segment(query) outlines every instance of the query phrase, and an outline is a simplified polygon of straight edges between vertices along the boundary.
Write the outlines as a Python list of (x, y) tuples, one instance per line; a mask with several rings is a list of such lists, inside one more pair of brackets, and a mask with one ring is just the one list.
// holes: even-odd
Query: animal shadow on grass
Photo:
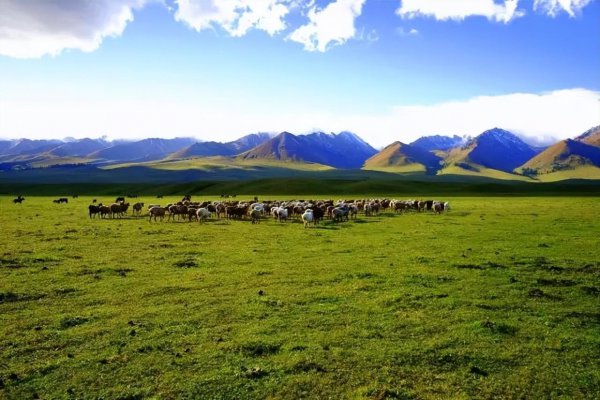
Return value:
[(174, 263), (173, 266), (180, 268), (195, 268), (199, 267), (199, 265), (194, 258), (187, 258), (181, 260)]
[(559, 296), (547, 293), (538, 288), (533, 288), (528, 292), (528, 296), (531, 298), (544, 298), (552, 300), (559, 300), (563, 299)]

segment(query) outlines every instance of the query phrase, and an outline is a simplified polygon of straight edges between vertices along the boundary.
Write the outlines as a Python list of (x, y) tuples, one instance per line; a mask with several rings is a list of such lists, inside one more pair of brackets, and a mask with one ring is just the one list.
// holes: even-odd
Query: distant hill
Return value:
[[(37, 140), (26, 139), (0, 140), (0, 171), (15, 171), (17, 180), (20, 172), (39, 169), (53, 169), (51, 176), (55, 176), (59, 170), (69, 174), (83, 167), (115, 167), (127, 171), (137, 171), (137, 166), (146, 170), (174, 170), (189, 173), (201, 171), (212, 179), (218, 176), (233, 177), (249, 174), (256, 176), (273, 174), (292, 175), (307, 171), (337, 170), (336, 174), (348, 173), (340, 170), (362, 169), (366, 172), (401, 173), (425, 179), (441, 174), (446, 179), (482, 179), (535, 181), (583, 180), (600, 179), (600, 125), (572, 139), (561, 141), (547, 148), (538, 148), (530, 145), (511, 132), (498, 128), (490, 129), (471, 139), (437, 135), (422, 137), (409, 144), (394, 142), (379, 152), (352, 132), (330, 133), (316, 132), (305, 135), (296, 135), (285, 131), (276, 136), (266, 133), (249, 134), (231, 142), (198, 142), (191, 138), (162, 139), (152, 138), (136, 141), (95, 139)], [(43, 171), (31, 176), (44, 177)]]
[(596, 126), (596, 127), (590, 129), (582, 134), (576, 138), (575, 139), (575, 140), (591, 145), (595, 146), (600, 147), (600, 126)]
[(304, 162), (311, 162), (345, 169), (360, 168), (368, 158), (375, 154), (376, 150), (356, 135), (349, 132), (342, 132), (338, 134), (318, 132), (307, 135), (297, 135), (287, 132), (283, 132), (275, 137), (252, 149), (237, 156), (243, 159), (259, 159)]
[(21, 139), (17, 140), (4, 142), (0, 145), (0, 155), (5, 156), (9, 155), (13, 156), (22, 155), (33, 155), (39, 153), (45, 152), (63, 143), (59, 140), (40, 140)]
[(527, 144), (522, 140), (511, 132), (499, 128), (495, 128), (484, 132), (463, 146), (449, 151), (445, 162), (447, 166), (454, 165), (468, 169), (470, 165), (481, 166), (489, 169), (493, 169), (510, 173), (537, 154), (539, 150)]
[(580, 166), (587, 165), (600, 166), (600, 147), (596, 147), (581, 141), (566, 139), (551, 146), (522, 165), (518, 170), (523, 173), (532, 175), (543, 174), (564, 170), (574, 169)]
[(431, 174), (435, 174), (440, 168), (440, 163), (442, 159), (433, 153), (416, 146), (408, 145), (397, 141), (386, 147), (380, 152), (365, 161), (364, 165), (364, 169), (371, 170), (395, 170), (399, 172), (405, 172), (422, 171)]
[(414, 141), (409, 145), (416, 147), (429, 151), (439, 150), (446, 151), (452, 148), (463, 145), (466, 141), (466, 138), (455, 135), (451, 137), (438, 135), (434, 135), (432, 136), (424, 136)]
[(77, 140), (58, 145), (49, 151), (48, 154), (59, 157), (86, 156), (91, 153), (110, 147), (112, 143), (101, 139), (93, 139), (86, 138)]
[(123, 143), (88, 154), (89, 158), (102, 159), (112, 161), (139, 161), (137, 162), (145, 161), (158, 160), (163, 158), (170, 154), (189, 146), (196, 141), (190, 138), (161, 139), (157, 138), (151, 138), (133, 142)]
[(185, 148), (170, 155), (169, 158), (173, 159), (178, 158), (200, 157), (221, 156), (231, 156), (236, 155), (251, 149), (263, 143), (272, 138), (272, 135), (265, 133), (249, 134), (234, 141), (224, 143), (212, 141), (195, 143)]

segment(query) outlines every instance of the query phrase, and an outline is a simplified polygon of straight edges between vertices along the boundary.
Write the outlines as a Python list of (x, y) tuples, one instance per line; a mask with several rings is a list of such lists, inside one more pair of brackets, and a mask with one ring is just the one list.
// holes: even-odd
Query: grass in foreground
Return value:
[(212, 221), (208, 223), (148, 223), (147, 219), (89, 220), (85, 212), (91, 198), (72, 199), (68, 205), (54, 205), (48, 197), (29, 197), (21, 206), (10, 204), (12, 198), (0, 197), (2, 237), (0, 256), (0, 398), (145, 398), (489, 398), (596, 398), (600, 392), (599, 350), (600, 260), (598, 198), (450, 198), (454, 210), (445, 215), (413, 214), (397, 216), (389, 214), (305, 230), (299, 223)]

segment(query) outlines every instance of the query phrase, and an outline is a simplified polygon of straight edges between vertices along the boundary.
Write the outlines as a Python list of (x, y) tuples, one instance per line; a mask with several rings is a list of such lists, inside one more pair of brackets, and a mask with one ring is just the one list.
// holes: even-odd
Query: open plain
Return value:
[[(91, 220), (86, 212), (92, 197), (69, 198), (69, 204), (55, 204), (52, 197), (27, 196), (22, 204), (12, 204), (12, 197), (0, 197), (0, 398), (535, 398), (596, 398), (600, 393), (600, 313), (600, 199), (587, 197), (446, 197), (453, 209), (443, 214), (384, 211), (377, 215), (339, 223), (327, 221), (305, 230), (299, 220), (281, 223), (266, 217), (260, 224), (212, 218), (207, 222), (148, 222), (147, 216)], [(138, 201), (166, 203), (179, 200), (181, 196), (159, 199), (149, 196)], [(99, 196), (97, 201), (113, 202), (113, 196)], [(312, 198), (341, 198), (321, 195)]]

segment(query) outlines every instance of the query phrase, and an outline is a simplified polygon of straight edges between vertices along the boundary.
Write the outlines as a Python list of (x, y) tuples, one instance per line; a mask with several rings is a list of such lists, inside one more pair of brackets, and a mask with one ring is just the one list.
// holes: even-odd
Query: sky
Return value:
[(600, 0), (128, 0), (0, 0), (0, 138), (46, 138), (83, 137), (136, 138), (193, 136), (202, 140), (229, 141), (249, 133), (289, 131), (295, 133), (352, 131), (377, 148), (397, 140), (408, 142), (425, 135), (476, 135), (495, 126), (511, 130), (536, 145), (575, 136), (600, 123)]

